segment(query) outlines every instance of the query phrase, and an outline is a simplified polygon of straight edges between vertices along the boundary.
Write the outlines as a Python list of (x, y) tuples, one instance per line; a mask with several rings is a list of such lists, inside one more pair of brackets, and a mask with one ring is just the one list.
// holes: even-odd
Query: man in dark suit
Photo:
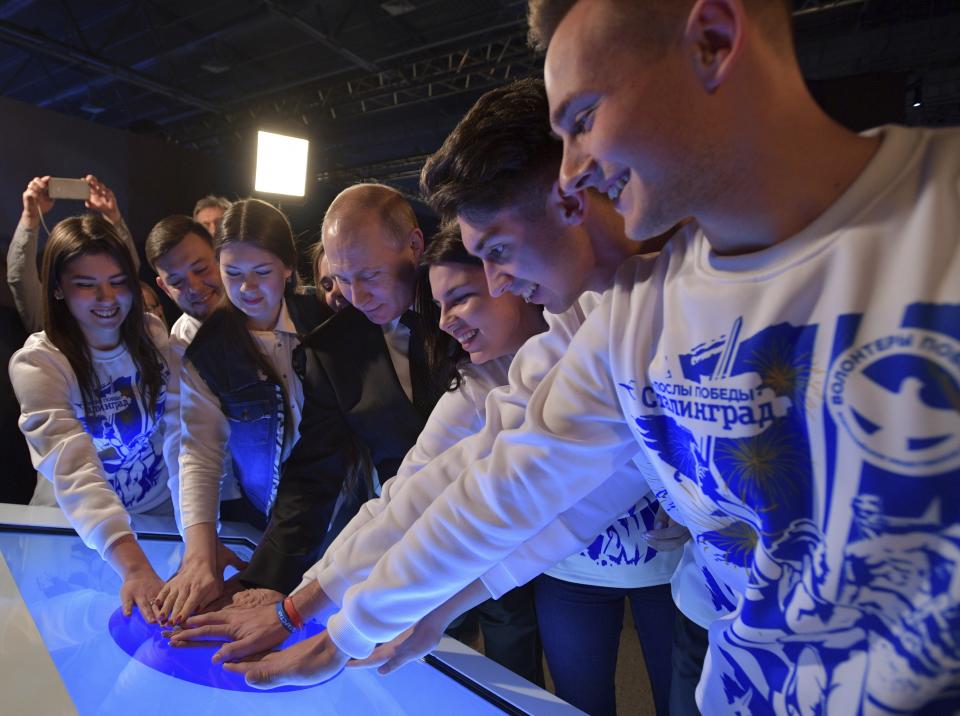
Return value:
[(303, 342), (304, 407), (299, 440), (286, 463), (267, 531), (239, 580), (250, 586), (265, 587), (286, 593), (292, 590), (325, 546), (370, 495), (371, 464), (384, 479), (394, 475), (407, 451), (413, 446), (440, 394), (427, 378), (416, 316), (412, 314), (418, 262), (425, 242), (410, 204), (397, 192), (383, 185), (363, 184), (346, 189), (332, 202), (323, 221), (322, 238), (333, 275), (350, 305), (308, 335)]
[[(442, 391), (428, 375), (420, 322), (438, 317), (420, 317), (412, 311), (417, 280), (417, 265), (424, 249), (424, 238), (410, 204), (395, 190), (376, 184), (359, 184), (344, 191), (332, 202), (323, 221), (322, 239), (331, 272), (349, 305), (304, 338), (304, 406), (299, 440), (286, 464), (268, 528), (239, 581), (288, 594), (371, 493), (370, 465), (383, 480), (395, 475), (406, 453), (415, 443)], [(530, 680), (543, 685), (541, 653), (531, 594), (523, 588), (481, 605), (487, 649), (498, 661)]]

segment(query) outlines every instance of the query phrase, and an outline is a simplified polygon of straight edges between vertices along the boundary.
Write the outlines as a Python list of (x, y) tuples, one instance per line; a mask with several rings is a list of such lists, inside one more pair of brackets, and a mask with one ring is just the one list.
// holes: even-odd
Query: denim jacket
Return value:
[[(267, 518), (272, 508), (280, 478), (285, 425), (285, 410), (282, 387), (265, 377), (255, 364), (245, 360), (229, 359), (223, 340), (214, 324), (203, 326), (185, 354), (213, 393), (218, 396), (221, 408), (230, 425), (228, 448), (233, 461), (235, 474), (245, 497)], [(328, 309), (314, 294), (295, 294), (289, 291), (285, 297), (288, 312), (299, 334), (304, 335), (330, 316)], [(303, 350), (298, 347), (294, 354), (294, 369), (303, 380)]]

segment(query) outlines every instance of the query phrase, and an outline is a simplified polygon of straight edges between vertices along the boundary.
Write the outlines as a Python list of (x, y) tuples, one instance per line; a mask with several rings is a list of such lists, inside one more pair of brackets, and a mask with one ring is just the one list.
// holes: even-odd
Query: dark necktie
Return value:
[(413, 400), (414, 406), (426, 421), (434, 406), (433, 392), (430, 387), (429, 369), (427, 363), (421, 317), (415, 311), (409, 310), (400, 317), (400, 323), (407, 327), (410, 332), (408, 347), (408, 357)]

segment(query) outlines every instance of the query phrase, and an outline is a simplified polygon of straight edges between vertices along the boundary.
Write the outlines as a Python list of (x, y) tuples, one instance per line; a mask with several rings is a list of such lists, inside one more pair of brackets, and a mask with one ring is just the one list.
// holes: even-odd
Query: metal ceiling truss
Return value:
[(316, 121), (335, 121), (427, 102), (469, 91), (478, 91), (498, 86), (510, 80), (538, 73), (542, 67), (542, 58), (526, 45), (526, 31), (519, 29), (497, 38), (346, 80), (339, 80), (292, 94), (266, 99), (225, 116), (225, 126), (215, 128), (207, 121), (171, 131), (170, 138), (187, 145), (201, 145), (223, 132), (241, 132), (258, 121), (285, 119), (309, 124)]
[(425, 153), (411, 156), (345, 168), (331, 169), (318, 173), (315, 178), (317, 182), (338, 185), (347, 185), (359, 182), (377, 182), (388, 184), (418, 182), (422, 167), (429, 155)]
[(78, 66), (96, 74), (106, 75), (129, 84), (147, 89), (155, 93), (198, 108), (208, 112), (223, 112), (223, 106), (150, 78), (90, 53), (51, 39), (39, 33), (22, 28), (6, 21), (0, 20), (0, 40), (19, 46), (38, 55), (54, 58), (68, 65)]
[(341, 82), (316, 91), (317, 100), (308, 107), (328, 114), (334, 119), (386, 109), (501, 83), (515, 77), (526, 76), (541, 69), (542, 62), (525, 44), (525, 33), (518, 33), (477, 46), (461, 49), (392, 69), (368, 75), (352, 81)]
[(849, 6), (864, 4), (870, 0), (804, 0), (797, 9), (793, 13), (794, 17), (801, 17), (825, 11), (834, 10)]

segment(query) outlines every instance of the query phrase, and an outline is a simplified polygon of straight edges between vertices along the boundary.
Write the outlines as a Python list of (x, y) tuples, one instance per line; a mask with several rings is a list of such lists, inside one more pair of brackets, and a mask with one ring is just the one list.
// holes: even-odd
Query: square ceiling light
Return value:
[(258, 131), (255, 191), (259, 192), (303, 197), (305, 193), (306, 176), (309, 141), (305, 139), (262, 131)]

